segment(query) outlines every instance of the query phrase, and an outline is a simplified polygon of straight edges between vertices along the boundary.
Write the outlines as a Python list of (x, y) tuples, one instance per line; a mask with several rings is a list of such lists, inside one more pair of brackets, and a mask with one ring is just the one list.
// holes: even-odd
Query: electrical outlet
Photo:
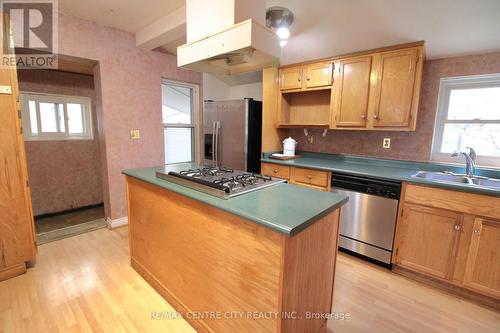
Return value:
[(389, 138), (384, 138), (383, 141), (383, 148), (385, 149), (389, 149), (391, 144), (391, 139)]
[(134, 140), (140, 139), (140, 130), (130, 130), (130, 137), (133, 141)]
[(313, 144), (314, 140), (314, 137), (312, 135), (308, 135), (307, 138), (307, 140), (309, 144)]

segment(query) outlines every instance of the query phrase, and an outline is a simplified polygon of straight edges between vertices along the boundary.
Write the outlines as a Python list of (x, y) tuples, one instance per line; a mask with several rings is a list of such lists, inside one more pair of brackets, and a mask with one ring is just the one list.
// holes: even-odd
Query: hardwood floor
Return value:
[[(151, 313), (162, 314), (174, 311), (129, 265), (127, 227), (111, 231), (103, 229), (39, 246), (38, 263), (24, 275), (0, 283), (0, 333), (21, 332), (195, 332), (183, 319), (151, 319)], [(334, 312), (349, 313), (349, 320), (328, 320), (327, 332), (493, 332), (500, 332), (500, 313), (491, 310), (405, 278), (341, 253), (338, 262), (334, 296)]]

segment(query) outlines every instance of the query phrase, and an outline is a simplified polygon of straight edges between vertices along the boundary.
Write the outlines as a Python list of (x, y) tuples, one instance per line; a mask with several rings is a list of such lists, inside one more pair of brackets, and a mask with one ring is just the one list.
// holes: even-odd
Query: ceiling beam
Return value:
[(143, 49), (152, 50), (167, 45), (185, 38), (186, 34), (186, 7), (184, 6), (161, 18), (135, 33), (136, 41), (136, 46)]

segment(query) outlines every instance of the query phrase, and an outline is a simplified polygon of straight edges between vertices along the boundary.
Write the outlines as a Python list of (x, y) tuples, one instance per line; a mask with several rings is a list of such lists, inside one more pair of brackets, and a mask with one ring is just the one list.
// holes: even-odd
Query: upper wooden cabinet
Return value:
[(417, 68), (419, 57), (417, 48), (383, 53), (374, 56), (374, 68), (373, 73), (376, 78), (376, 82), (373, 95), (375, 100), (373, 115), (374, 120), (373, 127), (383, 127), (396, 128), (398, 127), (409, 128), (412, 116), (414, 117), (412, 110), (414, 98), (416, 98), (415, 105), (418, 101), (418, 96), (414, 96)]
[(333, 124), (334, 127), (365, 127), (367, 122), (368, 105), (370, 86), (370, 76), (372, 59), (371, 55), (340, 60), (337, 64), (334, 76), (334, 80), (335, 84), (332, 101), (332, 114), (334, 115)]
[(335, 61), (334, 83), (332, 89), (331, 115), (332, 113), (331, 128), (336, 129), (396, 130), (403, 131), (415, 131), (423, 63), (424, 49), (422, 45), (413, 47), (373, 53), (362, 56), (341, 58)]
[(286, 67), (279, 70), (280, 89), (282, 91), (298, 91), (324, 89), (330, 89), (332, 84), (332, 70), (333, 66), (332, 62), (321, 62), (300, 66)]

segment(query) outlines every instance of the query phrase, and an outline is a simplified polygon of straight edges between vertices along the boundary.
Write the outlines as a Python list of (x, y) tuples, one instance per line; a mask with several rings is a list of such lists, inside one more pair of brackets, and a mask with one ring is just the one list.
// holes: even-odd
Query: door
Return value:
[(378, 64), (375, 74), (378, 79), (375, 90), (377, 100), (373, 115), (374, 119), (373, 127), (408, 127), (410, 123), (411, 111), (416, 73), (416, 68), (418, 51), (415, 49), (398, 51), (383, 53), (377, 56)]
[(479, 292), (498, 298), (500, 297), (500, 221), (481, 218), (475, 218), (471, 241), (464, 278), (464, 285)]
[(248, 113), (247, 102), (244, 100), (236, 100), (232, 101), (215, 102), (218, 106), (217, 118), (219, 125), (218, 133), (217, 135), (218, 149), (217, 153), (219, 166), (246, 171), (248, 134), (248, 123), (247, 125)]
[(338, 64), (338, 69), (335, 70), (334, 79), (335, 77), (335, 86), (333, 90), (333, 105), (334, 123), (336, 127), (365, 127), (368, 108), (368, 104), (370, 83), (370, 76), (372, 57), (367, 56), (341, 60)]
[[(0, 69), (0, 85), (2, 89), (0, 96), (0, 203), (0, 269), (34, 259), (35, 251), (34, 228), (30, 195), (28, 184), (27, 171), (21, 120), (18, 114), (18, 91), (16, 69)], [(4, 40), (3, 48), (7, 47)], [(4, 32), (4, 36), (10, 35)]]
[(280, 69), (280, 73), (279, 77), (280, 83), (280, 90), (293, 90), (302, 88), (302, 68), (299, 66), (296, 67), (286, 68), (284, 69)]
[(317, 63), (311, 64), (306, 66), (304, 70), (306, 75), (305, 88), (327, 87), (332, 85), (332, 70), (333, 64), (330, 62), (325, 62), (321, 63)]
[(396, 254), (396, 263), (401, 266), (423, 273), (445, 279), (450, 279), (453, 272), (455, 255), (462, 225), (462, 214), (439, 209), (416, 205), (409, 204), (405, 204), (403, 208), (403, 213), (398, 232)]

